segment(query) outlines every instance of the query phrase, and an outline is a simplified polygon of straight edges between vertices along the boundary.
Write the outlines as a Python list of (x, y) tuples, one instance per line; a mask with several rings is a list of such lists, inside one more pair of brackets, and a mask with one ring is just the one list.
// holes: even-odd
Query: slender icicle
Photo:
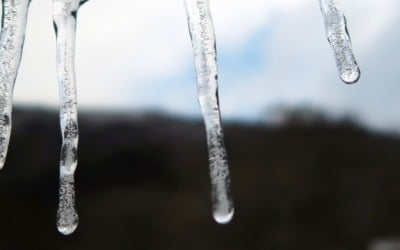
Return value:
[(60, 169), (59, 204), (57, 214), (57, 228), (61, 234), (68, 235), (74, 232), (77, 227), (79, 219), (75, 207), (74, 173), (77, 166), (78, 127), (77, 118), (77, 102), (75, 78), (75, 67), (74, 62), (75, 48), (76, 20), (77, 12), (80, 6), (85, 1), (75, 0), (54, 0), (54, 25), (56, 34), (57, 46), (57, 73), (59, 85), (60, 99), (60, 121), (62, 136), (62, 142), (60, 162)]
[(218, 95), (218, 86), (217, 82), (218, 76), (217, 68), (215, 35), (208, 0), (184, 0), (188, 19), (189, 27), (195, 58), (195, 64), (197, 75), (197, 83), (198, 99), (204, 119), (206, 129), (208, 146), (213, 208), (213, 216), (216, 222), (223, 224), (229, 223), (233, 216), (234, 212), (233, 203), (230, 190), (230, 178), (226, 150), (224, 144), (220, 115)]
[(2, 0), (2, 5), (3, 11), (1, 29), (0, 54), (0, 169), (4, 166), (7, 154), (11, 131), (11, 125), (12, 103), (14, 86), (21, 59), (25, 35), (27, 18), (30, 0)]
[(348, 32), (346, 18), (343, 12), (338, 3), (338, 0), (320, 0), (320, 7), (324, 18), (327, 38), (334, 52), (337, 66), (339, 71), (340, 77), (344, 82), (349, 84), (354, 83), (358, 81), (360, 77), (360, 70), (355, 58), (352, 48), (351, 40)]

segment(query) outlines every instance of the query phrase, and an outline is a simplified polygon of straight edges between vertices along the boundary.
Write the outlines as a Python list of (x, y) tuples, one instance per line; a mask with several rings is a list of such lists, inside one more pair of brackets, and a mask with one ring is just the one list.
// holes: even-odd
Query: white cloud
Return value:
[[(192, 63), (192, 55), (182, 0), (168, 1), (149, 0), (143, 1), (121, 0), (113, 0), (111, 5), (109, 0), (92, 0), (81, 8), (78, 18), (77, 47), (76, 59), (79, 97), (79, 104), (86, 106), (112, 106), (141, 105), (134, 100), (151, 80), (164, 78), (178, 74), (187, 69), (187, 65)], [(55, 70), (55, 41), (52, 24), (51, 1), (32, 1), (23, 59), (15, 92), (15, 101), (21, 103), (57, 104), (58, 100)], [(221, 0), (212, 2), (220, 47), (239, 48), (250, 36), (271, 19), (269, 13), (276, 8), (294, 8), (299, 1), (264, 1), (260, 0), (246, 1), (234, 1)]]

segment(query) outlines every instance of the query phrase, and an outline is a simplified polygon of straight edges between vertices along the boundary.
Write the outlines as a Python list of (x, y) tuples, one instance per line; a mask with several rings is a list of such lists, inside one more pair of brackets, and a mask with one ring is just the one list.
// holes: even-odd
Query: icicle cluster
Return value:
[(218, 86), (217, 82), (218, 78), (215, 33), (209, 7), (209, 0), (185, 0), (185, 5), (188, 18), (189, 27), (195, 58), (195, 66), (197, 74), (197, 84), (198, 98), (205, 123), (207, 137), (209, 156), (213, 210), (213, 216), (216, 221), (223, 224), (230, 222), (233, 216), (234, 211), (230, 188), (230, 178), (226, 150), (224, 144), (221, 122), (218, 95)]
[(3, 10), (1, 31), (0, 50), (0, 170), (4, 165), (7, 154), (11, 131), (11, 122), (13, 91), (15, 82), (21, 59), (24, 41), (28, 11), (30, 3), (30, 0), (2, 0), (2, 6)]
[(77, 227), (79, 219), (75, 207), (74, 173), (77, 166), (78, 130), (77, 113), (77, 101), (75, 77), (75, 66), (74, 61), (75, 49), (76, 21), (77, 13), (80, 5), (87, 1), (77, 0), (54, 0), (54, 12), (53, 14), (57, 45), (57, 75), (59, 84), (60, 100), (60, 121), (62, 136), (62, 141), (60, 163), (59, 205), (57, 213), (57, 228), (63, 234), (67, 235), (73, 233)]
[[(62, 135), (63, 140), (61, 150), (60, 169), (59, 206), (57, 214), (57, 226), (59, 231), (64, 234), (71, 234), (76, 229), (78, 222), (78, 216), (75, 209), (74, 174), (77, 164), (78, 125), (77, 122), (77, 102), (75, 80), (74, 60), (76, 17), (79, 6), (83, 4), (87, 0), (54, 0), (54, 21), (57, 38), (57, 71), (60, 90), (61, 107), (60, 110), (60, 119)], [(0, 169), (4, 166), (7, 153), (11, 130), (11, 119), (13, 90), (17, 74), (21, 59), (25, 35), (27, 18), (30, 0), (2, 0), (2, 6), (3, 10), (1, 31), (0, 48)]]
[(340, 77), (345, 83), (354, 83), (358, 81), (360, 77), (360, 70), (355, 58), (352, 48), (351, 40), (348, 31), (347, 27), (346, 18), (338, 3), (338, 0), (320, 0), (320, 7), (324, 18), (327, 38), (333, 50), (336, 59), (336, 63), (339, 71)]
[[(230, 187), (230, 180), (226, 149), (225, 150), (220, 114), (218, 95), (218, 76), (215, 34), (208, 0), (184, 0), (189, 26), (189, 30), (193, 46), (197, 76), (197, 83), (198, 99), (204, 119), (206, 129), (209, 157), (213, 211), (214, 218), (218, 223), (227, 224), (233, 218), (234, 210)], [(60, 123), (62, 135), (62, 141), (60, 161), (60, 171), (59, 204), (57, 214), (57, 228), (63, 234), (67, 235), (73, 233), (77, 227), (79, 219), (75, 207), (74, 175), (77, 165), (78, 132), (76, 87), (74, 57), (75, 53), (76, 19), (79, 7), (88, 0), (53, 0), (54, 6), (54, 22), (57, 44), (57, 72), (60, 94)], [(3, 9), (0, 45), (0, 170), (4, 165), (10, 137), (13, 90), (22, 54), (28, 11), (31, 0), (2, 0)], [(327, 38), (334, 52), (338, 69), (342, 80), (347, 83), (354, 83), (360, 78), (360, 70), (353, 53), (350, 37), (347, 31), (346, 19), (336, 0), (320, 0), (320, 7), (325, 20)]]

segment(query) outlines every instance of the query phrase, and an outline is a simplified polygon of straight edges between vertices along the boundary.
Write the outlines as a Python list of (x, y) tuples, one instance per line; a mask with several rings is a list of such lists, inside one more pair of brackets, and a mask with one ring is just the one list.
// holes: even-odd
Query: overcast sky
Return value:
[[(341, 0), (346, 14), (356, 56), (362, 71), (361, 80), (355, 85), (346, 85), (339, 80), (332, 52), (326, 40), (323, 21), (317, 0), (210, 0), (216, 32), (220, 74), (220, 100), (223, 119), (238, 119), (256, 121), (261, 118), (266, 109), (279, 105), (301, 106), (312, 105), (338, 115), (351, 112), (367, 125), (377, 128), (400, 129), (400, 69), (398, 65), (400, 37), (400, 0)], [(182, 0), (91, 0), (82, 7), (78, 15), (76, 64), (79, 105), (84, 108), (139, 110), (152, 109), (193, 117), (199, 116), (200, 112), (197, 104), (193, 58)], [(34, 105), (57, 106), (59, 100), (55, 69), (55, 39), (52, 22), (52, 5), (50, 0), (34, 0), (31, 5), (24, 52), (14, 96), (16, 103)]]

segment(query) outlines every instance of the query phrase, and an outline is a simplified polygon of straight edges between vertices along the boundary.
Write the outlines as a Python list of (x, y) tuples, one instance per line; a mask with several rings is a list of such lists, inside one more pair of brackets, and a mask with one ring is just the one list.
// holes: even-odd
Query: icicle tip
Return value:
[(342, 81), (347, 84), (352, 84), (357, 82), (360, 78), (361, 72), (358, 66), (354, 68), (348, 68), (343, 70), (340, 75)]
[(234, 215), (234, 209), (232, 208), (231, 210), (226, 213), (216, 212), (213, 213), (213, 217), (215, 221), (219, 224), (229, 224), (232, 219)]
[(74, 233), (78, 226), (78, 222), (75, 223), (71, 225), (57, 225), (57, 228), (60, 233), (67, 236), (72, 234), (73, 233)]
[(0, 170), (2, 170), (5, 164), (5, 158), (4, 157), (0, 157)]

